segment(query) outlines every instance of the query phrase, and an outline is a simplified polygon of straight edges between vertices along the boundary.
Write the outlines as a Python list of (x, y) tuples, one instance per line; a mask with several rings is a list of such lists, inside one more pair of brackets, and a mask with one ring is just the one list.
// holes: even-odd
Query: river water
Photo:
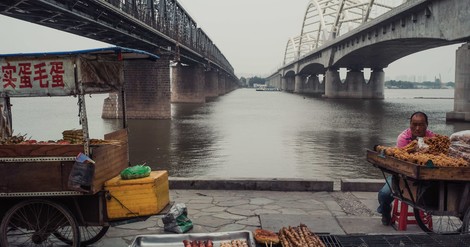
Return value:
[[(205, 104), (172, 104), (172, 120), (129, 120), (129, 148), (131, 164), (146, 164), (155, 169), (166, 169), (172, 177), (241, 178), (297, 178), (338, 180), (342, 178), (380, 178), (383, 174), (365, 160), (366, 150), (377, 144), (394, 146), (398, 133), (408, 127), (410, 113), (420, 110), (429, 115), (429, 129), (439, 134), (448, 135), (461, 130), (470, 129), (470, 123), (446, 123), (445, 113), (453, 110), (453, 89), (385, 89), (385, 100), (330, 99), (280, 92), (264, 92), (251, 89), (238, 89)], [(40, 140), (55, 140), (63, 138), (61, 132), (66, 129), (80, 128), (76, 98), (16, 98), (12, 100), (14, 133)], [(102, 138), (103, 134), (119, 128), (120, 121), (101, 119), (102, 102), (106, 95), (96, 95), (86, 98), (91, 138)]]

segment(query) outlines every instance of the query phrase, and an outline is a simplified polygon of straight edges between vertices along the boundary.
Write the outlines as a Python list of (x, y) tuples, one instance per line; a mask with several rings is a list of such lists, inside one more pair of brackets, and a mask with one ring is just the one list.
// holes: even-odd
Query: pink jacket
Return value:
[[(409, 144), (412, 140), (412, 132), (410, 128), (406, 129), (398, 136), (396, 146), (400, 148), (405, 146)], [(425, 137), (432, 137), (435, 135), (432, 131), (428, 130), (426, 130), (426, 134)]]

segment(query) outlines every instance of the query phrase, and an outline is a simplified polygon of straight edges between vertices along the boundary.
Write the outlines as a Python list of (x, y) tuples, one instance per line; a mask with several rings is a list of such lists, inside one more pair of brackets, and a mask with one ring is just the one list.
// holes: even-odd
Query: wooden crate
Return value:
[(153, 215), (157, 214), (163, 210), (169, 203), (169, 192), (168, 171), (152, 171), (149, 177), (127, 180), (123, 180), (118, 175), (105, 183), (105, 190), (109, 191), (110, 197), (108, 197), (106, 206), (108, 219), (113, 220), (140, 216)]
[[(4, 176), (0, 181), (0, 193), (46, 192), (53, 192), (68, 191), (68, 178), (73, 165), (75, 161), (37, 161), (39, 162), (14, 161), (8, 162), (4, 161), (0, 161), (0, 175)], [(112, 178), (117, 175), (128, 166), (128, 148), (127, 129), (122, 129), (109, 134), (105, 135), (104, 140), (118, 140), (120, 144), (104, 144), (92, 146), (90, 156), (95, 162), (95, 172), (93, 180), (93, 185), (90, 192), (93, 194), (103, 189), (104, 182)], [(0, 158), (24, 158), (47, 157), (74, 157), (81, 152), (84, 152), (83, 145), (72, 144), (68, 145), (52, 144), (31, 144), (25, 145), (0, 145)]]
[(108, 134), (107, 133), (104, 137), (105, 140), (117, 140), (121, 142), (118, 144), (109, 144), (99, 145), (92, 148), (91, 158), (95, 161), (95, 172), (93, 182), (93, 192), (95, 193), (103, 188), (105, 182), (110, 179), (118, 175), (123, 170), (129, 166), (128, 145), (128, 140), (127, 129), (122, 129)]

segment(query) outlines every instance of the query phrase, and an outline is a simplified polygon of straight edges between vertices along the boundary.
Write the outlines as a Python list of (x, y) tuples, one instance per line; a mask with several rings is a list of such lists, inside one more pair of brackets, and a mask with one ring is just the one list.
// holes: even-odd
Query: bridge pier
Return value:
[(363, 98), (363, 86), (365, 86), (365, 80), (363, 72), (358, 70), (349, 70), (347, 73), (346, 78), (344, 83), (346, 86), (346, 92), (340, 92), (344, 94), (340, 95), (344, 98)]
[(363, 96), (364, 98), (375, 99), (384, 99), (384, 92), (385, 74), (383, 70), (384, 69), (372, 69), (372, 70), (369, 81), (363, 91)]
[(304, 93), (315, 94), (324, 94), (325, 92), (325, 82), (321, 83), (317, 74), (313, 74), (315, 75), (310, 75), (310, 78), (309, 76), (307, 82), (305, 85), (304, 89)]
[(229, 92), (230, 92), (238, 88), (239, 87), (238, 82), (238, 80), (234, 80), (233, 78), (229, 78), (229, 82), (230, 88)]
[(295, 77), (283, 77), (283, 81), (284, 85), (282, 86), (284, 86), (283, 90), (287, 92), (294, 92), (295, 88)]
[(205, 79), (204, 68), (199, 65), (184, 66), (180, 63), (173, 66), (172, 71), (173, 78), (172, 79), (172, 85), (171, 102), (178, 103), (205, 103)]
[(286, 91), (287, 89), (287, 79), (285, 77), (281, 77), (281, 83), (280, 88), (282, 91)]
[(297, 75), (295, 76), (295, 80), (294, 93), (313, 94), (323, 94), (325, 91), (325, 83), (321, 84), (319, 80), (318, 75), (314, 74), (316, 75)]
[(303, 89), (304, 87), (303, 82), (305, 81), (306, 77), (306, 76), (297, 74), (299, 75), (295, 75), (294, 82), (294, 93), (303, 93)]
[(218, 95), (220, 96), (226, 94), (226, 79), (224, 75), (219, 73), (218, 78)]
[(224, 93), (228, 93), (234, 90), (234, 85), (233, 80), (229, 77), (225, 76), (225, 78), (226, 92)]
[(470, 121), (470, 43), (466, 43), (459, 47), (456, 52), (455, 84), (454, 95), (454, 108), (452, 112), (446, 112), (446, 121)]
[(330, 98), (339, 98), (340, 96), (340, 91), (345, 91), (345, 87), (341, 81), (339, 71), (337, 68), (328, 68), (325, 74), (325, 97)]
[(357, 70), (349, 70), (347, 73), (346, 78), (343, 83), (341, 80), (338, 69), (334, 68), (328, 68), (325, 77), (325, 97), (332, 98), (348, 98), (371, 99), (383, 99), (384, 81), (384, 73), (382, 69), (376, 69), (371, 73), (371, 77), (368, 84), (365, 83), (364, 72)]
[[(161, 56), (157, 61), (142, 60), (138, 62), (134, 61), (124, 61), (124, 72), (126, 107), (126, 117), (129, 119), (171, 119), (170, 90), (169, 57), (165, 56)], [(102, 118), (122, 118), (122, 94), (111, 94), (104, 101), (102, 113)]]
[(215, 70), (209, 70), (205, 72), (205, 95), (206, 99), (209, 98), (213, 98), (218, 96), (219, 94), (219, 81), (218, 72)]
[(277, 89), (282, 89), (281, 85), (282, 77), (279, 75), (278, 75), (274, 78), (270, 79), (268, 85), (272, 87), (279, 88)]

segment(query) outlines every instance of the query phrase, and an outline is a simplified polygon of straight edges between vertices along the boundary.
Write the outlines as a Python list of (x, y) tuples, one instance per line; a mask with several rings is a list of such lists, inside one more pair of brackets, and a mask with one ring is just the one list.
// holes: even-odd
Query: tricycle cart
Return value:
[(426, 232), (432, 232), (442, 234), (457, 234), (470, 232), (470, 200), (469, 196), (470, 190), (470, 167), (440, 167), (429, 165), (419, 165), (384, 155), (382, 152), (367, 150), (367, 161), (381, 170), (385, 177), (386, 173), (392, 175), (392, 183), (391, 185), (393, 196), (413, 207), (414, 214), (417, 222), (421, 229)]
[[(128, 152), (128, 140), (125, 114), (124, 87), (124, 59), (157, 59), (157, 56), (141, 51), (119, 47), (106, 48), (80, 51), (30, 54), (20, 54), (0, 55), (0, 80), (3, 85), (0, 89), (0, 108), (1, 112), (0, 125), (0, 178), (0, 246), (56, 246), (64, 243), (73, 246), (82, 246), (92, 244), (104, 236), (113, 219), (108, 218), (106, 207), (109, 194), (104, 189), (104, 183), (117, 175), (129, 165)], [(82, 141), (78, 143), (35, 143), (29, 142), (11, 143), (12, 126), (10, 97), (42, 97), (58, 96), (73, 96), (78, 99), (79, 119), (82, 129)], [(121, 93), (123, 101), (118, 104), (122, 110), (123, 128), (105, 135), (103, 140), (90, 139), (88, 129), (85, 100), (85, 95), (93, 93)], [(82, 152), (94, 161), (91, 183), (79, 190), (69, 187), (69, 175), (75, 164), (76, 158)]]

